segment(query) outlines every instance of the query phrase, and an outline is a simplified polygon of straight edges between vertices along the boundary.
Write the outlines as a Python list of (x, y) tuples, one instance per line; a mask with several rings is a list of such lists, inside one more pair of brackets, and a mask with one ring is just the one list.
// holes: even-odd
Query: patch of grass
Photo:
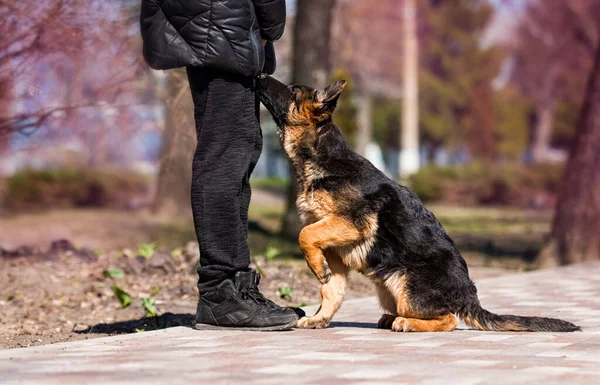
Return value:
[(494, 205), (528, 207), (532, 205), (551, 207), (551, 197), (556, 197), (562, 178), (563, 166), (550, 164), (530, 166), (514, 163), (509, 163), (494, 165), (475, 163), (466, 165), (447, 167), (426, 167), (410, 177), (409, 182), (411, 189), (425, 201), (452, 203), (459, 203), (473, 205)]
[(143, 257), (147, 259), (148, 259), (152, 258), (155, 252), (157, 247), (156, 243), (143, 243), (145, 244), (140, 244), (138, 247), (138, 254)]
[(284, 286), (278, 288), (278, 293), (280, 298), (282, 299), (286, 299), (291, 300), (293, 295), (293, 291), (290, 287)]
[(249, 219), (260, 224), (263, 228), (271, 232), (276, 233), (280, 231), (281, 222), (284, 210), (284, 206), (280, 204), (268, 205), (251, 204), (249, 211)]
[(130, 306), (132, 299), (131, 295), (116, 285), (112, 285), (111, 288), (115, 296), (118, 300), (123, 308)]
[(147, 229), (148, 237), (153, 240), (163, 248), (173, 250), (187, 244), (188, 242), (196, 240), (196, 236), (193, 222), (190, 220), (185, 221), (175, 221), (167, 223), (162, 223), (151, 228)]
[(506, 259), (515, 258), (522, 263), (531, 263), (536, 257), (538, 252), (544, 244), (550, 231), (552, 215), (551, 211), (543, 211), (508, 209), (488, 208), (483, 207), (475, 208), (466, 208), (442, 206), (431, 206), (431, 211), (435, 214), (461, 251), (478, 254), (491, 260)]
[(262, 189), (266, 190), (280, 193), (284, 193), (287, 187), (288, 182), (288, 178), (276, 177), (265, 177), (261, 178), (253, 177), (250, 181), (253, 188)]
[(123, 270), (118, 268), (112, 268), (104, 271), (103, 272), (103, 276), (109, 278), (115, 279), (117, 278), (121, 278), (125, 276), (125, 274)]
[(134, 197), (145, 194), (149, 187), (149, 178), (129, 171), (117, 169), (97, 169), (65, 167), (63, 168), (33, 169), (22, 170), (7, 178), (6, 183), (6, 198), (4, 203), (7, 208), (20, 211), (27, 210), (38, 210), (78, 207), (103, 207), (122, 208), (127, 206)]
[(154, 299), (148, 298), (141, 298), (141, 305), (145, 312), (147, 317), (152, 317), (156, 316), (156, 304)]
[(175, 259), (179, 259), (183, 254), (183, 248), (179, 247), (174, 249), (171, 252), (171, 256)]
[(280, 255), (280, 252), (278, 248), (270, 245), (271, 246), (268, 246), (264, 254), (266, 259), (268, 260), (272, 260), (276, 257)]

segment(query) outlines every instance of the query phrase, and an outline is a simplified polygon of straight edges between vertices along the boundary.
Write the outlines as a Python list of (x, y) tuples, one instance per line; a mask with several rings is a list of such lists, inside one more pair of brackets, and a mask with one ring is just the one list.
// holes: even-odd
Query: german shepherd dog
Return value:
[(321, 90), (298, 85), (288, 86), (265, 74), (257, 80), (257, 92), (261, 101), (270, 112), (278, 126), (281, 143), (294, 168), (299, 188), (297, 207), (305, 226), (299, 236), (299, 244), (309, 267), (321, 283), (322, 304), (315, 316), (299, 319), (297, 328), (326, 328), (343, 301), (347, 273), (352, 269), (362, 272), (375, 283), (380, 303), (385, 312), (378, 323), (379, 327), (395, 331), (432, 332), (452, 331), (458, 324), (457, 315), (469, 326), (480, 330), (569, 332), (579, 330), (577, 325), (558, 319), (493, 314), (481, 307), (474, 283), (470, 280), (466, 263), (452, 241), (436, 218), (410, 190), (389, 179), (368, 161), (352, 150), (341, 131), (332, 121), (332, 115), (346, 82), (338, 81)]

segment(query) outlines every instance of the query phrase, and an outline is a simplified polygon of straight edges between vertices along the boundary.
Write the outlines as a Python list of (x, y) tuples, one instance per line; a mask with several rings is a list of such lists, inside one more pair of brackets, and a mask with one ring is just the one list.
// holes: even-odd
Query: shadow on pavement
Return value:
[(139, 331), (148, 331), (162, 329), (179, 326), (185, 326), (189, 327), (193, 325), (196, 317), (192, 314), (180, 314), (167, 313), (154, 317), (144, 317), (139, 319), (108, 323), (102, 323), (95, 325), (83, 330), (76, 331), (76, 333), (83, 334), (88, 334), (92, 333), (97, 334), (120, 334), (135, 333)]
[(329, 328), (367, 328), (371, 329), (373, 328), (377, 329), (377, 323), (361, 322), (345, 322), (341, 321), (343, 322), (331, 322), (329, 326)]

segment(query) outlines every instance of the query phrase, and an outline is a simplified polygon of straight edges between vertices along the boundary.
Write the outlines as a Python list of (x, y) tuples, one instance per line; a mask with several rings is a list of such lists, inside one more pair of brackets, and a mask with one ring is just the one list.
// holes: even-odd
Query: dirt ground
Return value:
[[(106, 336), (121, 333), (132, 333), (173, 326), (192, 324), (197, 296), (195, 268), (198, 262), (197, 244), (191, 243), (177, 253), (157, 251), (149, 258), (138, 256), (130, 250), (97, 254), (88, 249), (77, 249), (69, 241), (54, 241), (49, 249), (26, 247), (0, 251), (0, 325), (0, 349), (24, 347)], [(260, 257), (254, 259), (263, 275), (260, 288), (266, 296), (282, 305), (295, 306), (319, 303), (320, 297), (318, 283), (301, 260), (266, 260)], [(355, 274), (350, 277), (347, 299), (375, 294), (372, 286), (365, 277)], [(131, 295), (131, 304), (124, 309), (111, 288), (114, 284)], [(474, 268), (473, 277), (493, 276), (507, 273), (502, 268)], [(141, 304), (141, 298), (152, 298), (156, 304), (157, 316), (148, 318)], [(119, 268), (125, 274), (117, 278), (106, 277), (105, 271)]]
[[(195, 268), (198, 263), (197, 244), (191, 243), (178, 253), (156, 251), (149, 259), (138, 255), (130, 250), (97, 254), (87, 249), (76, 249), (68, 240), (54, 242), (48, 250), (30, 247), (22, 247), (12, 250), (5, 250), (0, 257), (0, 322), (3, 326), (0, 332), (0, 348), (11, 348), (37, 345), (153, 329), (179, 325), (191, 325), (197, 297)], [(254, 258), (264, 276), (260, 286), (264, 294), (282, 305), (295, 306), (315, 303), (319, 300), (318, 283), (301, 261), (276, 261), (266, 262), (264, 258)], [(356, 297), (373, 293), (365, 280), (360, 278), (351, 280), (350, 295)], [(140, 298), (152, 298), (156, 304), (158, 317), (146, 317)], [(114, 284), (131, 295), (131, 304), (124, 309), (111, 288)], [(124, 273), (122, 277), (115, 278), (107, 277), (105, 271), (117, 268)]]

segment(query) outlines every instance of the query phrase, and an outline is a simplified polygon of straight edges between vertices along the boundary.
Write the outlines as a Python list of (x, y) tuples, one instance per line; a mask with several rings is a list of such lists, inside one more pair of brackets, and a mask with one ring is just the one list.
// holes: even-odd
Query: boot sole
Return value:
[(258, 331), (262, 332), (275, 331), (286, 331), (291, 329), (296, 326), (297, 320), (296, 320), (284, 325), (279, 325), (263, 327), (233, 327), (212, 325), (210, 324), (197, 323), (194, 325), (194, 329), (199, 330), (220, 330), (224, 331), (228, 330), (241, 331)]

